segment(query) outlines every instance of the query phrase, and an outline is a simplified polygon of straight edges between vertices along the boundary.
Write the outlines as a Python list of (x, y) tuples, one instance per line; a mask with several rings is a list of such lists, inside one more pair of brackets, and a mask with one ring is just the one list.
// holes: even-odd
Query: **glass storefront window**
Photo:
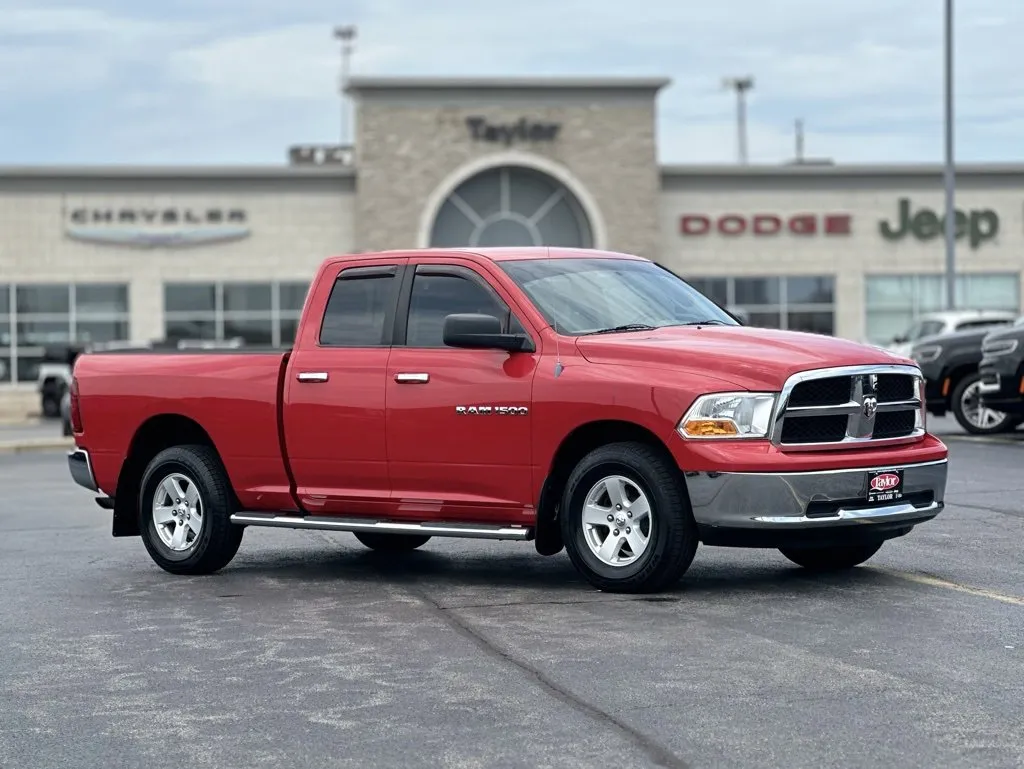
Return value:
[(741, 310), (746, 314), (748, 325), (766, 328), (801, 331), (832, 335), (834, 331), (834, 306), (835, 280), (833, 276), (811, 276), (708, 277), (704, 276), (685, 278), (693, 287), (721, 306), (731, 310)]
[(32, 284), (0, 284), (0, 382), (31, 382), (35, 379), (46, 348), (79, 343), (128, 340), (130, 328), (128, 283), (32, 283)]
[[(867, 276), (865, 282), (867, 339), (878, 344), (887, 344), (907, 330), (920, 315), (945, 309), (945, 276), (933, 275), (905, 275)], [(968, 310), (999, 310), (1013, 312), (1020, 312), (1020, 277), (1017, 273), (958, 274), (956, 284), (957, 308)]]
[(170, 339), (199, 339), (222, 340), (242, 337), (248, 345), (283, 347), (293, 345), (297, 324), (309, 286), (308, 282), (259, 283), (252, 282), (165, 283), (165, 336)]

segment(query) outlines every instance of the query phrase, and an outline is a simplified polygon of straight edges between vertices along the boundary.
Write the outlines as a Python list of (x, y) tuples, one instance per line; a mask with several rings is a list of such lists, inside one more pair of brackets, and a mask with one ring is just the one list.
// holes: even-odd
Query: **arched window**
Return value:
[(576, 197), (560, 182), (536, 170), (520, 167), (500, 167), (485, 171), (461, 183), (446, 199), (439, 209), (431, 230), (430, 243), (431, 247), (479, 247), (528, 246), (593, 247), (593, 232), (589, 221)]

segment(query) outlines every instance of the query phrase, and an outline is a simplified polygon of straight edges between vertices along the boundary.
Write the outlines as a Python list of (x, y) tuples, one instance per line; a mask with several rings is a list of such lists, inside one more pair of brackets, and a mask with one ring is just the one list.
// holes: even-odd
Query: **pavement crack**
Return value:
[(427, 606), (440, 618), (457, 632), (472, 642), (489, 656), (499, 659), (514, 666), (538, 683), (548, 694), (579, 712), (604, 725), (611, 725), (647, 756), (655, 765), (669, 769), (689, 769), (689, 765), (664, 746), (615, 716), (578, 696), (552, 679), (539, 669), (501, 649), (465, 620), (456, 614), (454, 609), (447, 609), (421, 591), (410, 587), (410, 592)]

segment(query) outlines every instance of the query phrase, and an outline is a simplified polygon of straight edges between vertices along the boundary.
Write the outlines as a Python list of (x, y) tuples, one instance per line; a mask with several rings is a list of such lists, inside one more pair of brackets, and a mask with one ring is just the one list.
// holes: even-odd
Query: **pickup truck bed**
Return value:
[(565, 550), (582, 576), (601, 589), (632, 592), (664, 589), (685, 574), (699, 544), (776, 548), (806, 568), (850, 568), (871, 557), (886, 539), (904, 535), (943, 510), (948, 450), (925, 429), (924, 382), (914, 362), (880, 350), (822, 336), (745, 328), (674, 275), (641, 257), (589, 250), (499, 249), (489, 251), (435, 250), (356, 255), (327, 259), (311, 288), (292, 350), (126, 351), (83, 354), (76, 362), (71, 385), (71, 421), (77, 447), (68, 459), (72, 477), (112, 511), (114, 536), (140, 536), (154, 561), (171, 573), (210, 573), (232, 560), (248, 525), (351, 531), (367, 547), (394, 552), (423, 546), (433, 535), (533, 541), (542, 556)]

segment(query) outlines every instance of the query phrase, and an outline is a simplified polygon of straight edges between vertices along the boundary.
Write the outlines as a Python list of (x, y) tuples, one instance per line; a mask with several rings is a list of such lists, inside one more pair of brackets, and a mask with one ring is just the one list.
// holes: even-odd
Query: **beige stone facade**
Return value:
[[(498, 165), (527, 166), (552, 175), (579, 198), (596, 232), (594, 245), (614, 247), (654, 258), (658, 248), (657, 225), (659, 186), (655, 132), (655, 99), (666, 80), (580, 81), (442, 81), (411, 89), (406, 80), (357, 80), (351, 89), (357, 100), (356, 160), (359, 174), (359, 193), (356, 200), (356, 248), (365, 251), (428, 245), (430, 219), (442, 197), (477, 172)], [(536, 139), (514, 137), (500, 130), (522, 122), (537, 127)], [(496, 127), (488, 141), (487, 127)]]
[[(173, 333), (219, 338), (237, 335), (288, 345), (303, 288), (325, 255), (454, 243), (492, 245), (510, 237), (545, 242), (551, 237), (649, 256), (686, 277), (718, 300), (745, 310), (755, 323), (882, 341), (923, 311), (942, 308), (943, 241), (935, 212), (943, 210), (942, 179), (939, 167), (741, 166), (658, 166), (655, 130), (657, 97), (667, 80), (629, 78), (593, 80), (355, 80), (351, 89), (356, 106), (355, 152), (334, 148), (322, 157), (309, 148), (292, 152), (292, 164), (260, 168), (0, 168), (0, 388), (32, 387), (46, 341), (95, 333), (147, 340)], [(1024, 167), (985, 166), (959, 170), (957, 206), (966, 213), (957, 253), (965, 306), (1020, 311), (1024, 282)], [(881, 222), (895, 219), (904, 199), (917, 230), (899, 238), (884, 236)], [(123, 312), (109, 304), (116, 288), (125, 295)], [(482, 179), (471, 202), (460, 197)], [(208, 309), (190, 306), (216, 295)], [(509, 169), (525, 170), (526, 176), (511, 178)], [(487, 178), (502, 186), (484, 189)]]

